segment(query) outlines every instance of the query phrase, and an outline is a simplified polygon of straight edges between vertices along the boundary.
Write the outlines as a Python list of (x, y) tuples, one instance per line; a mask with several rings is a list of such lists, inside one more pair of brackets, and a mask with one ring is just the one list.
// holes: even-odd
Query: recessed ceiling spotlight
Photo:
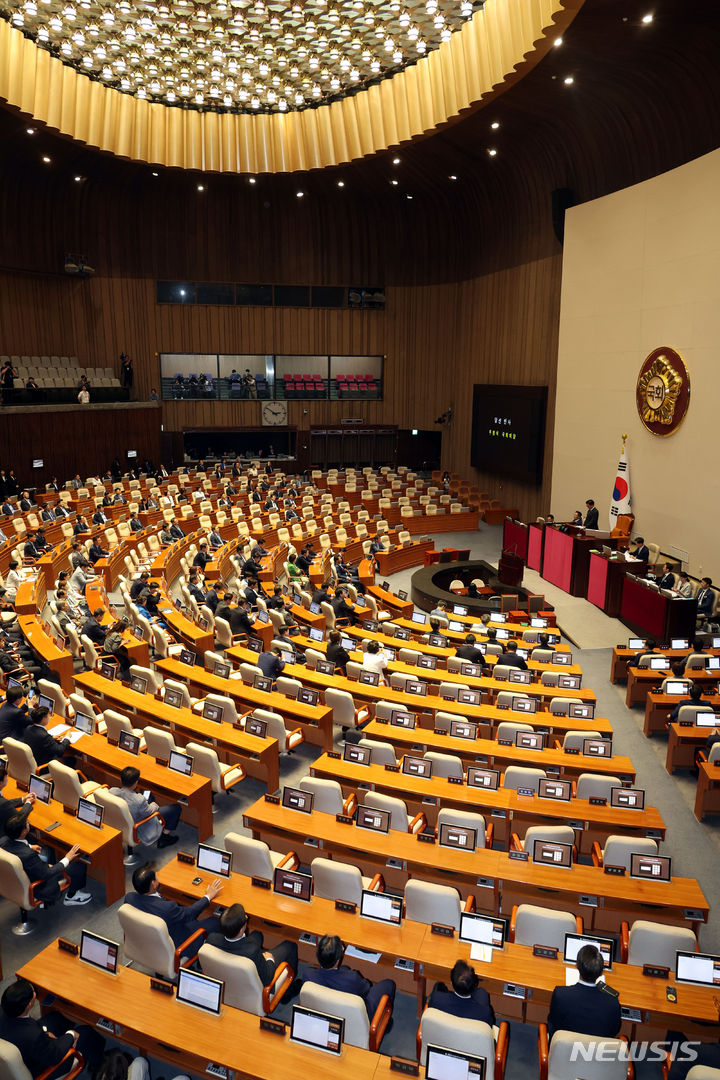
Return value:
[(74, 181), (77, 182), (81, 182), (82, 180), (82, 176), (78, 175), (77, 174), (74, 178)]
[(159, 175), (160, 174), (156, 171), (153, 171), (152, 174), (153, 177), (158, 177)]
[(389, 182), (394, 186), (398, 186), (398, 182), (399, 183), (396, 179), (393, 179)]
[(409, 194), (407, 194), (406, 197), (406, 199), (411, 200), (413, 199), (413, 196)]
[(500, 126), (500, 124), (498, 121), (494, 121), (491, 125), (491, 129), (494, 130), (498, 130)]
[(457, 179), (457, 175), (453, 174), (450, 174), (449, 179), (452, 181), (456, 181)]
[(29, 127), (27, 128), (26, 129), (26, 133), (29, 135), (34, 135), (35, 133), (35, 128)]
[(256, 178), (254, 177), (250, 177), (248, 182), (253, 185), (256, 184)]
[(565, 77), (564, 82), (565, 85), (572, 85), (574, 82), (574, 77), (570, 75)]
[(340, 188), (344, 188), (345, 184), (344, 181), (340, 180), (337, 181), (337, 186)]
[(489, 156), (493, 157), (497, 155), (497, 150), (494, 148), (489, 148), (488, 151)]
[(555, 39), (553, 43), (554, 47), (558, 47), (562, 45), (563, 43), (563, 38), (560, 36)]
[(394, 158), (392, 163), (397, 166), (398, 165), (400, 164), (401, 160), (399, 157), (395, 157), (397, 158)]
[(51, 163), (51, 159), (49, 156), (45, 155), (42, 157), (42, 161), (47, 164)]
[(198, 184), (197, 187), (197, 191), (200, 192), (204, 192), (205, 188), (206, 187), (202, 184)]
[(652, 13), (646, 13), (642, 18), (642, 24), (648, 24), (652, 23), (654, 17)]
[(301, 190), (300, 190), (296, 192), (296, 197), (299, 198), (303, 198), (304, 196), (304, 192)]

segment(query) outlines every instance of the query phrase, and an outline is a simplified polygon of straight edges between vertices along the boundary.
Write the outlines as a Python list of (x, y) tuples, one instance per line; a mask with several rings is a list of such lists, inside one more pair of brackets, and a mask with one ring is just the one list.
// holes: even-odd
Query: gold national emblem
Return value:
[(655, 435), (670, 435), (679, 427), (687, 411), (690, 390), (688, 374), (682, 358), (673, 348), (665, 347), (656, 350), (648, 356), (643, 365), (638, 379), (636, 392), (638, 413), (645, 427)]

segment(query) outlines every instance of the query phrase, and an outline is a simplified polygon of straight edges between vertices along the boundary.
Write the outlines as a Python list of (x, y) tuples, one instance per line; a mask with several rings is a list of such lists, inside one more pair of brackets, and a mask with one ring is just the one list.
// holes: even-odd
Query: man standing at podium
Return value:
[(584, 522), (584, 528), (592, 530), (598, 530), (599, 513), (596, 507), (593, 499), (587, 499), (586, 504), (587, 510)]

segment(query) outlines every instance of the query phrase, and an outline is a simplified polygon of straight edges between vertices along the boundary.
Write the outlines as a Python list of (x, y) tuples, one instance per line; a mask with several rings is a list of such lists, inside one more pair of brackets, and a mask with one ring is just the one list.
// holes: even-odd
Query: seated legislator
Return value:
[(6, 692), (6, 700), (0, 708), (0, 741), (7, 737), (22, 738), (27, 727), (31, 722), (28, 706), (25, 700), (25, 690), (21, 687), (9, 687)]
[(59, 1066), (50, 1076), (61, 1076), (69, 1071), (69, 1060), (60, 1065), (68, 1051), (75, 1048), (85, 1059), (87, 1067), (91, 1073), (99, 1064), (105, 1045), (104, 1037), (88, 1026), (82, 1025), (72, 1028), (64, 1017), (57, 1011), (50, 1012), (39, 1020), (34, 1019), (30, 1014), (37, 1002), (37, 996), (31, 983), (23, 979), (17, 979), (5, 989), (0, 1000), (0, 1038), (10, 1043), (17, 1048), (28, 1071), (35, 1078), (54, 1066)]
[[(159, 884), (155, 868), (148, 864), (135, 870), (132, 879), (134, 891), (125, 895), (125, 902), (145, 913), (157, 916), (166, 923), (170, 936), (177, 948), (200, 928), (211, 934), (220, 930), (220, 920), (215, 915), (200, 922), (198, 917), (222, 891), (222, 882), (218, 879), (213, 880), (206, 888), (205, 895), (193, 904), (185, 906), (162, 897), (159, 892)], [(187, 957), (196, 955), (203, 942), (200, 936), (191, 944), (183, 955)]]
[(621, 1009), (619, 999), (613, 991), (607, 989), (604, 983), (598, 981), (604, 966), (602, 956), (594, 945), (586, 945), (579, 950), (576, 962), (580, 980), (573, 986), (558, 986), (553, 990), (547, 1022), (549, 1041), (558, 1030), (575, 1032), (581, 1034), (609, 1038), (616, 1038), (621, 1026)]
[(343, 964), (345, 945), (337, 935), (324, 935), (318, 942), (316, 954), (320, 968), (314, 968), (302, 963), (298, 973), (302, 981), (309, 981), (331, 989), (356, 995), (363, 999), (369, 1018), (373, 1018), (381, 998), (386, 994), (393, 1005), (396, 989), (394, 981), (390, 979), (382, 979), (374, 985), (359, 972)]
[(137, 601), (141, 593), (146, 587), (150, 577), (149, 573), (146, 571), (142, 571), (140, 575), (132, 581), (129, 592), (130, 598), (133, 601)]
[(227, 592), (223, 601), (218, 604), (215, 614), (217, 618), (224, 619), (229, 623), (232, 635), (240, 634), (253, 635), (253, 625), (249, 613), (249, 605), (237, 606), (231, 606), (235, 598), (232, 593)]
[(51, 716), (50, 710), (44, 705), (31, 710), (29, 715), (30, 721), (23, 734), (22, 739), (28, 745), (39, 768), (52, 761), (63, 757), (71, 745), (69, 739), (56, 740), (46, 729)]
[(648, 563), (650, 554), (647, 546), (642, 536), (638, 536), (631, 542), (628, 553), (637, 560)]
[(712, 579), (708, 577), (703, 577), (699, 588), (696, 594), (697, 606), (697, 618), (709, 618), (713, 611), (715, 600), (715, 594), (712, 588)]
[(106, 636), (106, 632), (102, 625), (102, 619), (104, 615), (104, 608), (98, 608), (93, 611), (92, 616), (87, 619), (82, 626), (81, 633), (86, 636), (96, 645), (103, 645)]
[(464, 643), (457, 648), (456, 655), (459, 658), (464, 659), (471, 663), (480, 664), (484, 664), (484, 655), (481, 650), (476, 647), (476, 638), (474, 634), (470, 633), (465, 636)]
[(272, 951), (264, 950), (263, 934), (259, 930), (248, 931), (248, 917), (242, 904), (236, 902), (223, 912), (220, 918), (220, 930), (209, 935), (206, 943), (231, 954), (247, 958), (253, 962), (263, 987), (271, 983), (277, 968), (282, 962), (287, 962), (295, 973), (298, 967), (298, 948), (296, 943), (287, 940), (279, 943)]
[(204, 570), (205, 566), (212, 561), (212, 556), (208, 549), (208, 545), (206, 541), (202, 541), (199, 546), (199, 549), (193, 561), (193, 566), (197, 566)]
[(282, 659), (282, 653), (279, 647), (274, 646), (268, 651), (264, 651), (258, 656), (257, 663), (261, 670), (264, 676), (273, 680), (273, 683), (284, 669), (284, 663)]
[(337, 588), (331, 605), (333, 609), (336, 619), (348, 619), (352, 624), (356, 624), (358, 620), (356, 619), (353, 608), (346, 602), (347, 592), (341, 588)]
[(428, 1007), (438, 1009), (459, 1018), (484, 1022), (491, 1026), (495, 1025), (495, 1015), (487, 991), (480, 987), (476, 972), (464, 959), (458, 959), (451, 972), (452, 991), (442, 982), (436, 982), (428, 1002)]
[[(135, 766), (127, 766), (120, 773), (121, 786), (111, 788), (110, 793), (124, 800), (127, 804), (134, 823), (144, 822), (138, 830), (138, 837), (140, 842), (147, 845), (157, 844), (157, 848), (163, 848), (176, 843), (178, 838), (173, 830), (177, 827), (182, 809), (179, 803), (168, 804), (160, 808), (157, 803), (149, 801), (138, 789), (141, 773)], [(164, 824), (156, 817), (150, 817), (155, 811), (160, 811)]]
[(678, 578), (675, 590), (678, 595), (684, 598), (692, 598), (692, 584), (689, 575), (683, 571), (678, 572)]
[(5, 824), (5, 833), (7, 838), (4, 845), (6, 851), (20, 858), (22, 867), (30, 882), (42, 882), (35, 890), (35, 898), (52, 903), (61, 896), (60, 883), (66, 873), (70, 879), (70, 884), (63, 898), (64, 905), (69, 906), (87, 904), (92, 898), (92, 894), (82, 889), (86, 882), (86, 867), (84, 863), (76, 861), (80, 851), (79, 845), (74, 845), (57, 864), (49, 865), (40, 856), (41, 848), (36, 845), (31, 845), (27, 839), (30, 828), (28, 813), (24, 809), (9, 816)]
[(702, 705), (702, 687), (694, 682), (689, 688), (688, 692), (689, 696), (679, 700), (670, 714), (668, 722), (673, 724), (679, 720), (679, 712), (682, 707), (686, 705), (691, 705), (698, 706)]
[(662, 569), (662, 573), (656, 576), (656, 580), (659, 588), (673, 590), (675, 583), (675, 576), (672, 572), (669, 563), (664, 563)]
[(8, 777), (6, 759), (0, 759), (0, 835), (4, 835), (6, 823), (10, 816), (19, 812), (28, 815), (37, 797), (33, 794), (27, 794), (23, 797), (5, 798), (2, 794), (2, 790), (6, 786)]
[(326, 653), (326, 658), (342, 671), (343, 675), (346, 675), (346, 667), (347, 663), (350, 659), (350, 655), (341, 643), (342, 639), (341, 633), (336, 630), (332, 630), (329, 635)]
[(327, 580), (315, 590), (312, 596), (312, 602), (319, 605), (323, 602), (332, 603), (332, 597), (328, 590), (331, 584), (329, 580)]
[(363, 669), (377, 673), (381, 683), (386, 683), (385, 674), (388, 663), (387, 657), (379, 642), (375, 640), (371, 640), (368, 644), (366, 650), (363, 655), (362, 665)]
[(506, 645), (506, 649), (505, 653), (501, 659), (501, 663), (506, 666), (514, 667), (523, 670), (528, 670), (528, 665), (524, 658), (517, 655), (517, 642), (513, 640), (509, 640)]

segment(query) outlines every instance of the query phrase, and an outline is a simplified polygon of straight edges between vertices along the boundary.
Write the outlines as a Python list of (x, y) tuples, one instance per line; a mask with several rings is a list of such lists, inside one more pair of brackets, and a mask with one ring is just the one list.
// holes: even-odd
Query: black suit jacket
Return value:
[(155, 894), (143, 895), (133, 892), (125, 895), (125, 902), (143, 912), (157, 916), (164, 919), (171, 937), (176, 947), (183, 943), (193, 931), (193, 924), (200, 913), (206, 909), (209, 904), (207, 897), (203, 897), (191, 905), (184, 906)]
[(50, 761), (61, 757), (70, 744), (67, 739), (57, 742), (41, 724), (30, 724), (24, 733), (23, 740), (30, 748), (36, 762), (39, 767), (46, 764)]
[(340, 642), (332, 642), (327, 646), (326, 655), (328, 661), (332, 662), (335, 666), (340, 668), (345, 674), (347, 662), (350, 660), (350, 655)]
[(228, 941), (221, 932), (213, 933), (208, 936), (207, 943), (230, 954), (247, 958), (251, 960), (255, 966), (261, 982), (266, 987), (272, 980), (276, 966), (275, 961), (266, 959), (263, 954), (263, 935), (257, 930), (245, 934), (244, 938), (234, 941)]
[(613, 1038), (618, 1034), (621, 1024), (620, 1002), (618, 998), (602, 989), (600, 984), (591, 987), (577, 983), (573, 986), (558, 986), (553, 990), (548, 1017), (548, 1038), (552, 1039), (553, 1034), (559, 1030), (566, 1030), (582, 1034), (608, 1038)]
[(658, 587), (666, 589), (673, 589), (675, 582), (675, 577), (673, 573), (668, 572), (657, 579)]
[(93, 618), (85, 621), (81, 629), (81, 634), (85, 635), (95, 644), (103, 645), (106, 635), (104, 630), (96, 620)]
[(495, 1016), (488, 993), (479, 985), (468, 998), (459, 997), (453, 990), (436, 988), (432, 991), (427, 1007), (436, 1008), (459, 1018), (484, 1022), (491, 1026), (495, 1025)]
[(25, 841), (6, 839), (4, 846), (6, 851), (17, 856), (20, 860), (24, 871), (31, 883), (39, 881), (45, 883), (35, 891), (39, 899), (54, 900), (60, 895), (59, 883), (65, 871), (64, 866), (58, 863), (50, 867)]
[(467, 644), (463, 644), (456, 649), (456, 656), (469, 662), (476, 664), (484, 664), (484, 655), (479, 649), (472, 645)]
[(714, 593), (712, 588), (704, 587), (699, 589), (696, 595), (697, 603), (697, 614), (711, 615), (714, 603)]
[(499, 658), (499, 661), (502, 665), (514, 667), (524, 670), (528, 670), (528, 665), (524, 658), (520, 657), (515, 653), (509, 652), (505, 652), (502, 657)]
[(0, 741), (6, 737), (18, 738), (22, 738), (25, 730), (30, 721), (28, 713), (27, 706), (18, 707), (7, 702), (0, 707)]
[(593, 507), (588, 510), (584, 522), (584, 528), (595, 530), (598, 528), (599, 514), (597, 507)]
[(4, 834), (5, 825), (9, 817), (20, 809), (23, 805), (22, 798), (15, 798), (7, 799), (0, 795), (0, 834)]
[(12, 1018), (0, 1011), (0, 1038), (14, 1045), (19, 1051), (26, 1066), (35, 1078), (47, 1069), (58, 1064), (73, 1045), (73, 1036), (67, 1033), (55, 1038), (46, 1033), (41, 1023), (30, 1017), (24, 1018)]

